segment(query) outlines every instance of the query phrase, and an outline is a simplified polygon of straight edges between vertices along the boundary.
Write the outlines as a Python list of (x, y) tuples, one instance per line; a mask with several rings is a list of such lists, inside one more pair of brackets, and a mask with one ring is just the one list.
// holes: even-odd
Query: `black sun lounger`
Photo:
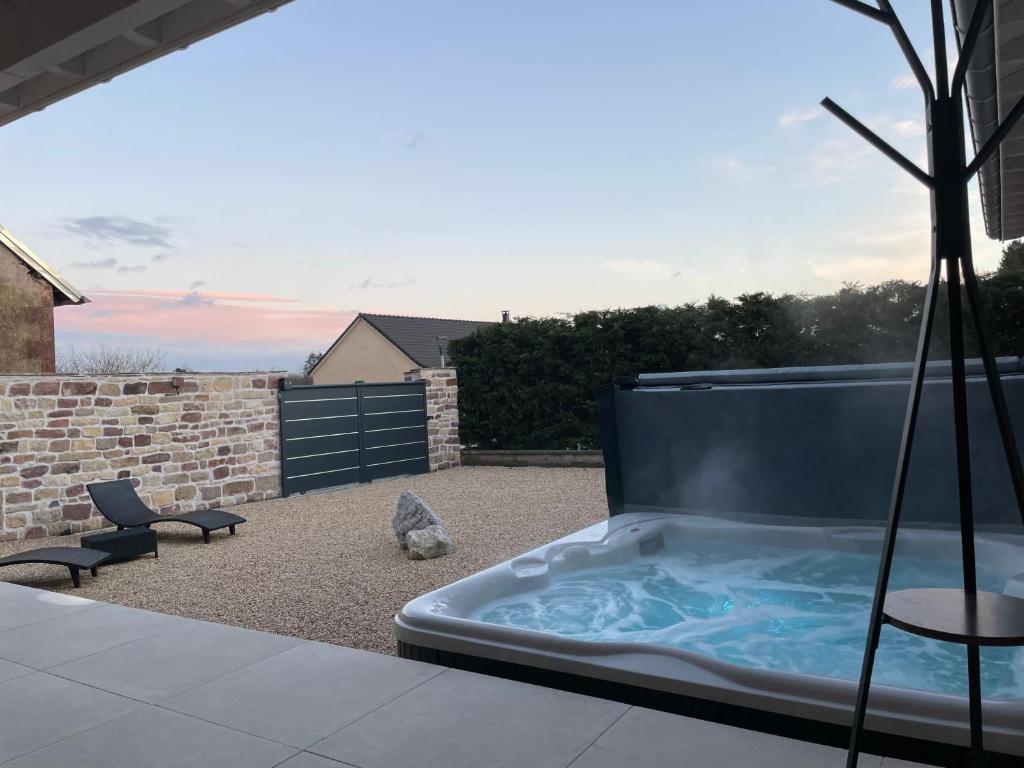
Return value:
[(143, 526), (148, 527), (154, 523), (177, 522), (192, 525), (201, 529), (205, 543), (209, 543), (211, 531), (228, 528), (230, 534), (234, 535), (236, 525), (246, 522), (246, 518), (220, 510), (203, 510), (174, 515), (160, 515), (149, 509), (138, 496), (129, 479), (115, 481), (99, 482), (87, 485), (87, 489), (95, 505), (101, 514), (120, 529)]
[(80, 570), (84, 568), (89, 569), (93, 576), (97, 576), (97, 567), (111, 557), (109, 553), (74, 547), (53, 547), (30, 550), (0, 558), (0, 567), (23, 564), (38, 563), (61, 565), (68, 567), (74, 586), (80, 588)]

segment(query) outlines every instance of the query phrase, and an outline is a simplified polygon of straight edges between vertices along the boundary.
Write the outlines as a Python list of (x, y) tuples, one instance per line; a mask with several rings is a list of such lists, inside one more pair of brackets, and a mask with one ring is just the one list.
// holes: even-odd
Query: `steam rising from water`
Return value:
[[(824, 550), (799, 550), (700, 540), (672, 543), (672, 548), (629, 564), (578, 570), (554, 576), (548, 588), (516, 594), (481, 606), (470, 618), (484, 622), (554, 633), (577, 639), (601, 642), (655, 643), (694, 651), (740, 666), (857, 680), (859, 675), (878, 564), (877, 556)], [(965, 652), (962, 647), (915, 636), (887, 627), (882, 632), (873, 679), (875, 683), (967, 695)], [(1024, 698), (1024, 650), (993, 648), (982, 650), (983, 693), (988, 698)], [(963, 586), (957, 562), (896, 556), (890, 589)], [(979, 568), (979, 588), (1000, 592), (1004, 584), (996, 575)]]

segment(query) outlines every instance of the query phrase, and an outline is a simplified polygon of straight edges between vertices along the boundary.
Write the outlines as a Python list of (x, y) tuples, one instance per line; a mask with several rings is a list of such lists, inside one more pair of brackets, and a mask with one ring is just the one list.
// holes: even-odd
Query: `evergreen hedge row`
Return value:
[[(491, 325), (449, 346), (458, 370), (461, 438), (464, 444), (499, 449), (582, 449), (599, 447), (594, 389), (618, 376), (652, 372), (908, 361), (914, 358), (924, 292), (923, 285), (902, 281), (890, 281), (874, 286), (847, 285), (836, 293), (821, 296), (746, 294), (732, 300), (717, 297), (681, 306), (592, 311), (561, 318), (522, 318), (510, 323)], [(997, 355), (1024, 355), (1024, 271), (1008, 268), (981, 278), (988, 328)], [(948, 317), (943, 299), (939, 305), (931, 353), (933, 359), (948, 357)], [(967, 350), (977, 354), (972, 327), (967, 329)]]

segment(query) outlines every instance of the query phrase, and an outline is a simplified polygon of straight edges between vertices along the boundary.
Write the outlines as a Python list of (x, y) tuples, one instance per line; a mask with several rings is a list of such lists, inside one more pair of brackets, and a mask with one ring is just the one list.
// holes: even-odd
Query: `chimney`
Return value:
[(510, 323), (510, 310), (502, 310), (502, 318), (501, 323)]

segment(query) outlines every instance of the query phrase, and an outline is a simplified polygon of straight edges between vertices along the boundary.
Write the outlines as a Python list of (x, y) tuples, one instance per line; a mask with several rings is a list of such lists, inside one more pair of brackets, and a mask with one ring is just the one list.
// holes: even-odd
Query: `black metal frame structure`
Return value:
[[(889, 27), (923, 92), (927, 120), (929, 171), (925, 172), (827, 97), (821, 105), (930, 190), (932, 223), (931, 265), (910, 393), (905, 417), (854, 716), (847, 766), (855, 768), (858, 761), (873, 666), (882, 626), (887, 623), (905, 631), (963, 644), (967, 649), (968, 680), (972, 765), (984, 765), (979, 646), (1024, 644), (1024, 600), (977, 592), (964, 348), (962, 287), (967, 299), (1019, 511), (1024, 522), (1024, 484), (1018, 448), (982, 314), (982, 302), (972, 258), (968, 206), (968, 182), (997, 149), (1024, 112), (1024, 97), (1017, 103), (970, 163), (966, 160), (963, 95), (965, 75), (981, 30), (992, 11), (993, 0), (979, 0), (960, 46), (959, 58), (950, 78), (946, 54), (943, 0), (930, 0), (936, 75), (933, 83), (889, 0), (878, 0), (877, 7), (858, 0), (832, 1)], [(911, 590), (887, 593), (939, 291), (943, 263), (948, 297), (953, 400), (964, 590)]]

